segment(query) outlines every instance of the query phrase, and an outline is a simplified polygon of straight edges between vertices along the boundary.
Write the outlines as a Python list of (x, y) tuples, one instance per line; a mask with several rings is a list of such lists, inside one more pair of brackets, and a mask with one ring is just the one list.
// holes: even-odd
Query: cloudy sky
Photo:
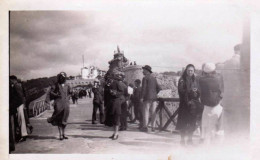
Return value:
[(177, 71), (189, 63), (193, 63), (197, 68), (201, 68), (202, 63), (207, 62), (222, 62), (233, 56), (233, 46), (241, 42), (242, 38), (243, 20), (243, 15), (238, 6), (231, 6), (213, 5), (211, 4), (198, 7), (190, 5), (171, 5), (167, 6), (145, 5), (131, 5), (127, 7), (121, 6), (114, 8), (103, 10), (69, 11), (12, 11), (10, 18), (10, 74), (14, 74), (24, 80), (41, 77), (47, 77), (55, 75), (61, 71), (65, 71), (69, 75), (78, 75), (82, 66), (82, 55), (85, 55), (85, 66), (94, 65), (104, 70), (108, 70), (108, 61), (113, 58), (113, 52), (118, 44), (124, 52), (127, 58), (141, 65), (149, 64), (155, 72), (172, 71)]

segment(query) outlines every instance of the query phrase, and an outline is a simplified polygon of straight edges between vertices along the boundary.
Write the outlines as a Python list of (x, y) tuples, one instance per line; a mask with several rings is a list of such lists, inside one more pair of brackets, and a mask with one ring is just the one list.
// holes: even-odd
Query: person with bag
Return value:
[(222, 77), (216, 73), (215, 68), (216, 70), (216, 67), (214, 63), (204, 63), (203, 68), (204, 76), (200, 77), (199, 83), (201, 91), (201, 102), (204, 106), (203, 114), (202, 115), (202, 129), (201, 142), (207, 141), (205, 142), (208, 144), (215, 138), (216, 134), (220, 134), (218, 133), (224, 134), (224, 132), (221, 125), (222, 121), (222, 117), (223, 108), (220, 104), (221, 101), (223, 97), (224, 88), (223, 81)]
[(120, 117), (122, 113), (121, 108), (122, 105), (125, 100), (125, 84), (123, 83), (124, 73), (120, 71), (114, 71), (114, 75), (113, 80), (109, 88), (111, 104), (110, 115), (112, 115), (112, 123), (114, 127), (114, 132), (112, 136), (108, 138), (112, 138), (113, 140), (117, 140), (119, 136), (118, 132), (119, 130), (120, 121)]
[(202, 107), (199, 100), (200, 95), (198, 78), (195, 75), (195, 66), (192, 64), (187, 65), (187, 66), (179, 80), (178, 85), (178, 91), (180, 100), (178, 116), (176, 128), (176, 130), (180, 130), (181, 140), (180, 142), (182, 146), (186, 144), (185, 137), (188, 137), (187, 144), (192, 145), (193, 143), (192, 139), (193, 133), (194, 132), (196, 128), (196, 124), (198, 120), (199, 115), (202, 111)]
[(58, 126), (59, 134), (59, 138), (60, 140), (67, 139), (69, 138), (65, 136), (65, 130), (67, 123), (67, 122), (69, 115), (69, 102), (70, 92), (70, 88), (69, 86), (65, 84), (66, 80), (66, 74), (65, 72), (61, 72), (61, 73), (57, 75), (57, 82), (53, 91), (50, 92), (51, 97), (54, 97), (54, 112), (51, 117), (50, 116), (47, 120), (47, 122), (52, 124), (54, 126)]

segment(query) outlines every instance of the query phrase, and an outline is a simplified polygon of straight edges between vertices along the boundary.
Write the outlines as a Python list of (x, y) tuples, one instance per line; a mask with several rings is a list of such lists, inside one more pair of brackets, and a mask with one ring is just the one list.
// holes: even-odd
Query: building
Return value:
[(81, 78), (84, 79), (94, 79), (98, 77), (96, 76), (101, 76), (103, 77), (106, 73), (106, 71), (101, 70), (97, 67), (93, 66), (88, 66), (90, 67), (85, 67), (81, 68)]

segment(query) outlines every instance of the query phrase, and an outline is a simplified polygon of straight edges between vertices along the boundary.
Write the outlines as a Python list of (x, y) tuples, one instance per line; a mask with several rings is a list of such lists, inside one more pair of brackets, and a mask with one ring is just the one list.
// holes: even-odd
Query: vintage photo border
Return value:
[(112, 155), (74, 154), (22, 154), (9, 155), (8, 152), (8, 108), (9, 100), (8, 102), (9, 62), (9, 11), (22, 10), (98, 10), (111, 9), (116, 6), (116, 3), (123, 3), (127, 7), (128, 2), (129, 3), (193, 3), (194, 7), (199, 7), (201, 3), (228, 3), (229, 5), (236, 4), (244, 6), (250, 13), (251, 29), (251, 80), (251, 89), (250, 93), (251, 97), (251, 114), (250, 121), (251, 128), (250, 132), (251, 146), (251, 151), (252, 159), (255, 159), (260, 149), (259, 145), (260, 141), (260, 115), (260, 102), (259, 98), (260, 90), (259, 92), (260, 84), (260, 45), (260, 12), (259, 14), (260, 4), (256, 1), (245, 2), (237, 1), (226, 2), (225, 0), (219, 1), (203, 1), (201, 0), (192, 2), (183, 0), (173, 1), (138, 1), (99, 1), (79, 0), (77, 1), (61, 0), (3, 0), (0, 3), (0, 73), (1, 71), (0, 82), (0, 154), (0, 159), (4, 160), (7, 159), (22, 159), (35, 160), (33, 159), (41, 160), (54, 159), (58, 160), (60, 159), (64, 160), (83, 159), (132, 159), (168, 159), (168, 155), (148, 156), (150, 155), (131, 155), (127, 156), (118, 154), (119, 155)]

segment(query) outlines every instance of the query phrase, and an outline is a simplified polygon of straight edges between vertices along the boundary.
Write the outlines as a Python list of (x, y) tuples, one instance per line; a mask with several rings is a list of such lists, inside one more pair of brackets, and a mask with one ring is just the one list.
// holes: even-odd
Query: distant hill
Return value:
[(26, 99), (26, 105), (29, 105), (30, 102), (40, 97), (45, 93), (44, 89), (50, 86), (50, 84), (54, 84), (56, 81), (57, 77), (55, 76), (53, 76), (53, 77), (46, 78), (48, 77), (34, 79), (28, 80), (22, 83), (23, 86)]

